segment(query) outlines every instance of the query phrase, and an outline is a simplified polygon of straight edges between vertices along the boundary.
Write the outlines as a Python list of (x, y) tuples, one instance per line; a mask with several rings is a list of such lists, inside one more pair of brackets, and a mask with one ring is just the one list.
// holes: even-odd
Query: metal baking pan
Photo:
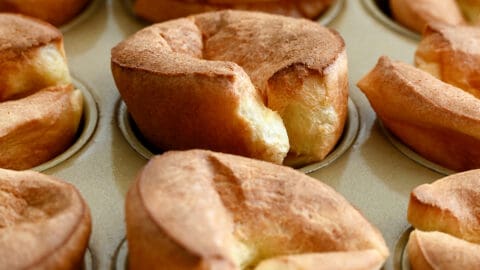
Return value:
[[(45, 173), (55, 175), (73, 183), (79, 188), (91, 208), (93, 228), (89, 246), (90, 255), (86, 263), (86, 269), (124, 269), (127, 252), (125, 244), (124, 199), (129, 186), (138, 171), (147, 161), (145, 157), (131, 146), (128, 136), (124, 136), (126, 124), (131, 124), (116, 89), (110, 70), (110, 49), (119, 42), (146, 25), (132, 15), (125, 0), (94, 0), (80, 16), (78, 20), (62, 28), (65, 38), (65, 46), (71, 72), (87, 95), (88, 116), (84, 115), (84, 125), (79, 137), (80, 143), (63, 158), (54, 164), (38, 168)], [(383, 269), (405, 269), (408, 264), (402, 256), (409, 224), (406, 220), (406, 212), (410, 191), (417, 185), (439, 179), (443, 175), (410, 158), (397, 149), (380, 126), (366, 98), (354, 84), (373, 67), (380, 55), (388, 55), (395, 59), (411, 63), (419, 37), (402, 30), (401, 26), (391, 21), (383, 7), (387, 1), (373, 0), (340, 0), (317, 21), (337, 30), (345, 39), (348, 55), (351, 108), (346, 137), (349, 141), (340, 154), (323, 167), (313, 169), (310, 175), (332, 186), (363, 212), (367, 219), (380, 229), (389, 247), (391, 254)], [(342, 148), (342, 141), (336, 148)], [(354, 135), (348, 135), (349, 129)], [(350, 126), (357, 123), (357, 127)]]

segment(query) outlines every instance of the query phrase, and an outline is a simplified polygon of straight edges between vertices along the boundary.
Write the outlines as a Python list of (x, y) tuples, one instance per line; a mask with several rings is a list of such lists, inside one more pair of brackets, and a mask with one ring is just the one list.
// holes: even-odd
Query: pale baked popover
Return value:
[(424, 184), (415, 188), (411, 194), (408, 209), (408, 220), (415, 228), (410, 237), (407, 248), (412, 268), (421, 270), (426, 269), (448, 270), (463, 269), (477, 269), (480, 263), (480, 170), (473, 170), (456, 174), (441, 179), (431, 184)]
[(415, 151), (429, 160), (453, 170), (463, 171), (480, 167), (480, 100), (471, 94), (451, 85), (441, 81), (425, 71), (399, 61), (394, 61), (385, 56), (380, 58), (376, 66), (358, 82), (358, 86), (367, 97), (372, 107), (383, 124), (389, 130), (404, 143)]
[(139, 173), (129, 189), (126, 200), (126, 219), (130, 269), (254, 269), (258, 270), (279, 269), (380, 269), (389, 253), (383, 238), (379, 231), (364, 218), (349, 202), (327, 185), (291, 168), (253, 159), (203, 150), (170, 151), (151, 159)]
[(0, 144), (1, 153), (0, 158), (0, 168), (19, 169), (31, 168), (49, 160), (61, 153), (74, 141), (81, 118), (83, 99), (81, 92), (72, 86), (64, 51), (62, 34), (54, 27), (46, 23), (20, 15), (0, 13)]
[(16, 171), (0, 169), (0, 268), (9, 270), (24, 269), (66, 270), (81, 269), (91, 230), (91, 222), (89, 209), (79, 192), (74, 186), (50, 176), (31, 171)]
[(311, 21), (261, 13), (240, 11), (220, 11), (193, 16), (154, 25), (141, 30), (112, 49), (112, 71), (118, 90), (137, 126), (147, 141), (162, 150), (200, 148), (242, 155), (282, 164), (288, 151), (287, 164), (302, 164), (322, 160), (334, 147), (342, 133), (347, 114), (348, 89), (347, 60), (344, 41), (338, 33)]
[(420, 68), (426, 71), (443, 81), (458, 87), (470, 93), (480, 99), (480, 28), (472, 26), (455, 26), (443, 24), (430, 24), (425, 29), (421, 41), (418, 45), (415, 55), (415, 65)]

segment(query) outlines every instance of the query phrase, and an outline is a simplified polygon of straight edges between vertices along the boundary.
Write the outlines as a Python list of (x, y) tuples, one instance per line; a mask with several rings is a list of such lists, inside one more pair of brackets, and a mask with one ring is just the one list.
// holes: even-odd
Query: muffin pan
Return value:
[[(125, 242), (124, 201), (127, 190), (141, 167), (147, 163), (146, 158), (131, 146), (130, 139), (138, 140), (122, 105), (110, 71), (110, 48), (146, 25), (133, 16), (126, 7), (125, 0), (94, 0), (81, 15), (70, 24), (62, 28), (65, 36), (65, 47), (71, 71), (85, 95), (84, 125), (76, 143), (52, 164), (46, 163), (36, 169), (69, 181), (77, 186), (90, 206), (93, 224), (89, 247), (90, 253), (87, 257), (86, 269), (125, 269), (127, 251)], [(380, 55), (388, 55), (397, 60), (412, 62), (418, 39), (396, 30), (379, 19), (379, 13), (393, 23), (382, 11), (381, 0), (339, 0), (318, 21), (337, 30), (345, 40), (348, 55), (350, 92), (349, 121), (341, 141), (324, 163), (324, 167), (306, 168), (301, 169), (336, 189), (364, 214), (367, 219), (381, 230), (391, 253), (383, 269), (408, 269), (403, 255), (405, 232), (409, 227), (406, 217), (407, 206), (410, 192), (415, 186), (441, 178), (444, 172), (439, 173), (420, 164), (400, 152), (383, 131), (367, 99), (354, 84), (372, 68)]]
[(410, 227), (402, 234), (398, 241), (397, 245), (393, 254), (391, 254), (395, 257), (394, 260), (398, 262), (399, 262), (396, 269), (407, 270), (411, 270), (408, 254), (406, 247), (408, 242), (410, 233), (413, 231), (413, 227)]
[(373, 17), (374, 17), (387, 27), (399, 33), (409, 37), (413, 39), (420, 40), (420, 35), (417, 33), (403, 26), (394, 20), (390, 9), (388, 0), (362, 0), (365, 6), (369, 11)]

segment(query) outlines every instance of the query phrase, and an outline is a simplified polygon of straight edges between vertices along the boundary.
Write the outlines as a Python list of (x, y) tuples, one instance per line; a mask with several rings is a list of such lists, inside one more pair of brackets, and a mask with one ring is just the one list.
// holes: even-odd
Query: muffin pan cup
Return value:
[(364, 7), (369, 11), (371, 15), (388, 28), (414, 40), (420, 40), (421, 37), (420, 34), (413, 31), (407, 28), (394, 20), (391, 13), (388, 0), (362, 0)]
[[(85, 140), (80, 147), (58, 164), (39, 169), (75, 184), (90, 206), (93, 226), (89, 246), (92, 269), (124, 269), (127, 253), (125, 241), (124, 203), (126, 194), (138, 171), (146, 164), (147, 160), (133, 148), (123, 134), (127, 121), (122, 120), (121, 105), (120, 98), (110, 71), (110, 49), (122, 40), (147, 25), (133, 16), (126, 8), (124, 0), (93, 0), (75, 24), (64, 31), (65, 48), (71, 70), (75, 77), (94, 98), (95, 112), (91, 112), (91, 117), (96, 117), (96, 124), (84, 126), (89, 135), (81, 133), (78, 140)], [(338, 31), (344, 39), (347, 47), (351, 106), (349, 120), (342, 139), (336, 149), (340, 149), (344, 144), (349, 146), (331, 162), (322, 168), (302, 169), (311, 176), (333, 187), (363, 213), (366, 218), (382, 232), (391, 253), (383, 269), (402, 269), (402, 256), (397, 256), (397, 250), (403, 234), (409, 225), (406, 219), (407, 206), (410, 192), (415, 186), (441, 178), (442, 174), (417, 163), (403, 154), (393, 145), (377, 123), (376, 116), (366, 98), (354, 85), (374, 66), (380, 55), (388, 55), (397, 60), (411, 63), (418, 40), (384, 25), (371, 10), (373, 2), (367, 0), (339, 0), (317, 21)], [(328, 156), (335, 155), (336, 150)]]

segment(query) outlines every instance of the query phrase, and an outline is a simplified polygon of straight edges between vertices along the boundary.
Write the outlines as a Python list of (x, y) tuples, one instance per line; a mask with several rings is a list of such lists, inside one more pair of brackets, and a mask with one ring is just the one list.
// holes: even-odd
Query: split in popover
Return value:
[(454, 26), (442, 24), (431, 24), (426, 27), (421, 40), (418, 46), (415, 56), (415, 65), (420, 68), (426, 71), (443, 81), (458, 87), (470, 93), (480, 99), (480, 28), (471, 26)]
[(347, 58), (343, 39), (335, 32), (310, 21), (260, 13), (239, 11), (221, 11), (207, 13), (154, 25), (141, 30), (112, 49), (112, 72), (118, 89), (142, 135), (157, 148), (162, 150), (199, 148), (242, 155), (278, 163), (283, 163), (288, 152), (287, 164), (304, 164), (321, 160), (333, 149), (342, 133), (347, 114), (348, 87), (347, 68)]

